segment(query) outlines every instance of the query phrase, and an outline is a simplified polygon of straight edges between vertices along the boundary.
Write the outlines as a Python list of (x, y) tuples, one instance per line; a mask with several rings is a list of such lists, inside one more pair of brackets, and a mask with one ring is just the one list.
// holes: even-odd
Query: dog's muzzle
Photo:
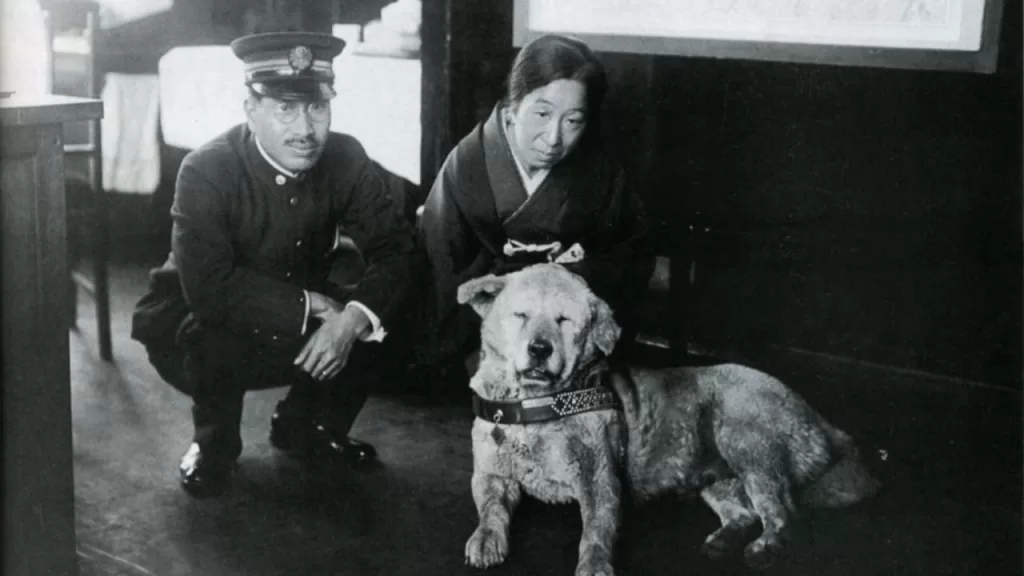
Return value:
[(544, 369), (535, 367), (518, 372), (518, 376), (520, 381), (525, 384), (548, 385), (552, 384), (556, 379), (557, 376)]
[(531, 359), (538, 361), (545, 361), (552, 355), (554, 348), (552, 344), (549, 340), (542, 338), (536, 338), (531, 340), (527, 346), (527, 351)]
[(558, 378), (557, 369), (552, 364), (554, 353), (554, 346), (549, 339), (542, 337), (537, 337), (530, 340), (526, 346), (526, 367), (518, 370), (517, 375), (521, 383), (528, 385), (547, 386), (553, 384)]

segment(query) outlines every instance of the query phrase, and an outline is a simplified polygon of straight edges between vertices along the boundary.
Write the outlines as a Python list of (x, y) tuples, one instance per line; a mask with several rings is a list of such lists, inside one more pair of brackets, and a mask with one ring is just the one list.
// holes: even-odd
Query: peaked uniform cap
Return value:
[(245, 84), (258, 94), (284, 100), (326, 100), (335, 97), (333, 86), (335, 78), (332, 67), (333, 59), (339, 55), (346, 45), (342, 39), (326, 34), (306, 32), (276, 32), (250, 35), (236, 39), (230, 45), (234, 53), (244, 63)]

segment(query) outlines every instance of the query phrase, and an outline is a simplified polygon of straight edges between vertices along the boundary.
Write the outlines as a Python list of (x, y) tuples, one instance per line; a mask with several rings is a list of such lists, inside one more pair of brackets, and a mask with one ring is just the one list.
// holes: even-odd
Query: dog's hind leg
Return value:
[(715, 437), (721, 456), (741, 481), (752, 508), (760, 518), (763, 529), (762, 534), (745, 548), (745, 557), (748, 564), (757, 568), (766, 567), (774, 563), (781, 554), (791, 531), (791, 519), (795, 512), (791, 483), (787, 471), (787, 454), (785, 445), (767, 440), (771, 435), (769, 430), (760, 429), (756, 426), (722, 426)]
[(509, 549), (509, 528), (512, 515), (521, 498), (521, 488), (518, 482), (511, 479), (495, 475), (475, 473), (472, 478), (472, 493), (478, 511), (479, 525), (466, 543), (465, 552), (466, 563), (477, 568), (486, 568), (503, 562), (507, 557)]
[(734, 477), (721, 480), (704, 489), (701, 493), (702, 500), (720, 517), (721, 527), (708, 536), (702, 547), (702, 553), (710, 558), (717, 559), (722, 557), (732, 550), (748, 542), (759, 521), (759, 519), (746, 495), (743, 485), (740, 479)]
[[(763, 528), (762, 534), (745, 548), (745, 559), (751, 567), (762, 568), (774, 564), (782, 552), (791, 530), (791, 519), (795, 511), (789, 480), (781, 470), (755, 468), (741, 473), (744, 488), (754, 510), (760, 518)], [(780, 460), (772, 459), (773, 463), (778, 464)]]

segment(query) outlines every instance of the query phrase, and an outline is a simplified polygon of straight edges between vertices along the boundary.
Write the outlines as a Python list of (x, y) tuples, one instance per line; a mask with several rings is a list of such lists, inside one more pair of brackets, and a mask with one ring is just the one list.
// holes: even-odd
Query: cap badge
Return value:
[(309, 48), (302, 45), (293, 47), (288, 56), (288, 61), (290, 65), (295, 72), (302, 72), (309, 69), (312, 65), (312, 54)]

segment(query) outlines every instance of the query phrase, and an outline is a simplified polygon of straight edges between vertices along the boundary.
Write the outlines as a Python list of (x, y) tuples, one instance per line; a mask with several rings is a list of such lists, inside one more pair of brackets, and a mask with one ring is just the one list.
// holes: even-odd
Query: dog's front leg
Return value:
[[(592, 453), (596, 457), (581, 463), (581, 480), (578, 495), (582, 519), (582, 532), (576, 576), (613, 576), (613, 550), (617, 537), (617, 533), (620, 517), (621, 495), (621, 483), (611, 460)], [(582, 470), (589, 465), (593, 470)]]
[(521, 498), (521, 488), (517, 481), (501, 476), (474, 472), (472, 479), (472, 491), (479, 518), (478, 526), (466, 544), (465, 553), (466, 563), (477, 568), (486, 568), (503, 562), (508, 554), (508, 540), (511, 517)]

